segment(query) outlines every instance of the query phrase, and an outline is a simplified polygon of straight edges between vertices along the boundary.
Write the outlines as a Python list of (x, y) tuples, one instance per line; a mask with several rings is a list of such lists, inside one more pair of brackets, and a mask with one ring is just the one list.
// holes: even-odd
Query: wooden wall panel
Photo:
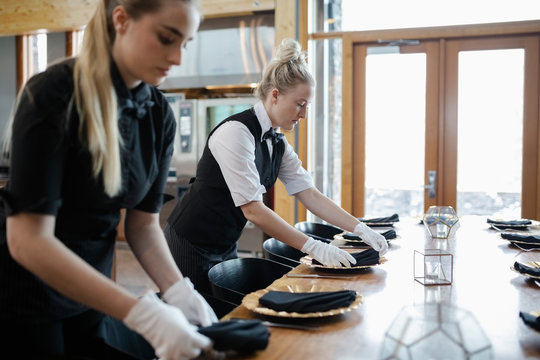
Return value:
[[(343, 106), (352, 109), (352, 114), (347, 115), (350, 119), (348, 124), (344, 122), (342, 132), (345, 137), (345, 131), (350, 131), (352, 135), (348, 134), (349, 141), (352, 145), (349, 146), (347, 162), (342, 164), (342, 207), (353, 215), (359, 217), (364, 217), (365, 181), (365, 141), (352, 141), (352, 139), (366, 139), (366, 131), (365, 126), (366, 122), (365, 115), (366, 105), (364, 96), (366, 85), (365, 68), (366, 46), (360, 45), (353, 45), (352, 39), (348, 39), (348, 46), (352, 59), (347, 61), (353, 65), (347, 67), (349, 75), (351, 73), (353, 78), (352, 85), (352, 94), (349, 89), (349, 98), (344, 98)], [(343, 69), (343, 77), (346, 78), (347, 69)], [(346, 146), (344, 143), (342, 152), (346, 150)], [(349, 167), (353, 170), (351, 179), (351, 170), (346, 169)], [(352, 197), (352, 204), (348, 197)], [(349, 189), (348, 193), (343, 189)]]
[[(296, 1), (286, 0), (276, 0), (275, 17), (275, 41), (276, 47), (285, 37), (296, 38)], [(286, 221), (293, 226), (296, 220), (295, 198), (289, 196), (283, 184), (279, 180), (274, 186), (274, 202), (273, 207), (275, 212)], [(286, 133), (287, 142), (295, 147), (295, 132)], [(294, 130), (299, 132), (298, 128)]]
[[(297, 38), (303, 49), (307, 50), (308, 46), (308, 35), (307, 31), (308, 27), (308, 0), (298, 0), (297, 29)], [(296, 130), (298, 137), (298, 141), (296, 151), (304, 167), (307, 168), (308, 156), (308, 129), (307, 120), (305, 120), (300, 122)], [(307, 210), (301, 203), (297, 201), (296, 214), (296, 222), (306, 221), (307, 217)], [(305, 116), (308, 117), (309, 113)], [(308, 63), (310, 60), (308, 57)]]
[[(354, 74), (353, 42), (350, 37), (344, 35), (342, 46), (343, 51), (342, 60), (342, 148), (341, 179), (342, 183), (341, 188), (341, 207), (348, 212), (353, 214), (353, 185), (354, 178), (353, 174), (354, 168), (354, 164), (353, 138), (354, 134), (353, 117), (354, 91), (361, 91), (362, 84), (356, 84), (357, 88), (355, 90), (354, 76), (348, 74)], [(362, 96), (357, 93), (357, 97)], [(358, 216), (362, 216), (361, 212)]]

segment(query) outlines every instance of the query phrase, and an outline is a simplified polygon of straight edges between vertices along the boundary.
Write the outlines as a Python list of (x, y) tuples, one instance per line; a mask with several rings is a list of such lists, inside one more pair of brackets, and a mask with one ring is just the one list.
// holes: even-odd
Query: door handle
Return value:
[(432, 170), (428, 171), (428, 184), (423, 186), (424, 188), (428, 190), (428, 197), (431, 198), (435, 198), (436, 196), (436, 172), (435, 170)]

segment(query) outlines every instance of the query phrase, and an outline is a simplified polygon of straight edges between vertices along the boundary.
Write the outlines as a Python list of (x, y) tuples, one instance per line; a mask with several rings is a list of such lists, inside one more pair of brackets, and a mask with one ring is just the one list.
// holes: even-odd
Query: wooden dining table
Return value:
[[(241, 305), (228, 314), (222, 319), (242, 318), (302, 324), (317, 327), (317, 330), (303, 330), (269, 326), (270, 336), (267, 348), (252, 354), (234, 356), (235, 359), (341, 359), (380, 359), (385, 336), (397, 317), (409, 308), (426, 304), (441, 304), (462, 310), (473, 317), (491, 346), (491, 359), (540, 359), (540, 333), (525, 325), (519, 316), (519, 312), (540, 311), (540, 284), (530, 278), (511, 270), (514, 262), (540, 261), (540, 250), (523, 251), (501, 238), (500, 232), (489, 227), (485, 217), (475, 216), (460, 217), (460, 227), (452, 239), (433, 239), (418, 218), (403, 218), (394, 225), (398, 237), (390, 241), (389, 251), (384, 255), (386, 262), (359, 272), (339, 274), (347, 278), (300, 278), (284, 276), (276, 280), (266, 289), (305, 288), (348, 289), (357, 291), (362, 297), (362, 303), (354, 309), (338, 315), (316, 318), (289, 318), (271, 317), (254, 312)], [(452, 256), (452, 284), (427, 286), (415, 280), (416, 255), (426, 253), (426, 249), (437, 249)], [(307, 264), (303, 263), (291, 270), (290, 274), (323, 274)]]

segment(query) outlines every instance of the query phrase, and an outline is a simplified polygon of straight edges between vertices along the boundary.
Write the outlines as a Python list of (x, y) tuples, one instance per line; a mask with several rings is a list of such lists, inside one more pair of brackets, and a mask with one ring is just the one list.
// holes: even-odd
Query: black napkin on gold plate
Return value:
[[(379, 233), (383, 236), (388, 240), (393, 239), (397, 237), (397, 232), (393, 229), (389, 229), (389, 230)], [(361, 237), (352, 233), (347, 233), (343, 235), (344, 240), (349, 240), (362, 241)]]
[(363, 218), (358, 218), (358, 220), (370, 224), (384, 223), (382, 224), (398, 222), (399, 220), (399, 216), (396, 212), (390, 216), (386, 217)]
[(245, 354), (264, 349), (267, 347), (270, 334), (266, 326), (259, 320), (253, 320), (231, 319), (232, 320), (217, 322), (209, 326), (199, 328), (198, 331), (202, 334), (210, 338), (214, 342), (213, 349), (220, 351), (234, 351)]
[(534, 330), (540, 331), (540, 317), (531, 314), (527, 312), (520, 312), (519, 315), (522, 319), (524, 323), (530, 327), (536, 329)]
[(500, 225), (505, 226), (503, 225), (510, 226), (518, 226), (531, 225), (532, 221), (527, 219), (519, 220), (510, 220), (506, 221), (500, 220), (495, 220), (488, 218), (486, 223), (497, 225), (495, 226)]
[[(356, 260), (356, 264), (353, 264), (352, 267), (375, 265), (378, 264), (380, 259), (379, 252), (371, 248), (364, 251), (352, 253), (351, 254)], [(317, 265), (324, 265), (316, 260), (317, 259), (312, 259), (312, 264)], [(343, 267), (346, 268), (348, 267)]]
[(523, 242), (540, 245), (540, 235), (525, 235), (506, 232), (507, 233), (503, 232), (502, 234), (501, 232), (501, 237), (506, 240)]
[(526, 274), (538, 277), (540, 277), (540, 268), (538, 268), (532, 267), (522, 263), (516, 262), (514, 264), (514, 269), (520, 273)]
[(494, 227), (495, 227), (500, 230), (509, 229), (522, 229), (526, 228), (533, 223), (532, 222), (532, 221), (527, 219), (517, 220), (499, 220), (487, 218), (487, 223)]
[(277, 291), (270, 291), (264, 295), (259, 299), (259, 303), (266, 307), (277, 311), (296, 312), (301, 313), (322, 312), (349, 306), (353, 303), (357, 295), (355, 291), (349, 290), (340, 290), (342, 291), (320, 292), (296, 293)]

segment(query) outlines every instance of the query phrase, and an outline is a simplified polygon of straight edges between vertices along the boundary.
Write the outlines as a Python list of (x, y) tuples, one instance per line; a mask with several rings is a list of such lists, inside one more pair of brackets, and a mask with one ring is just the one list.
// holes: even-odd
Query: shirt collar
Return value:
[[(263, 141), (263, 136), (272, 126), (272, 124), (262, 101), (258, 101), (254, 106), (254, 108), (255, 114), (258, 120), (262, 130), (261, 135), (260, 141)], [(279, 128), (275, 131), (279, 133)]]
[(144, 117), (148, 109), (153, 106), (153, 102), (151, 99), (151, 93), (150, 86), (142, 81), (139, 85), (132, 89), (128, 88), (123, 80), (115, 62), (111, 59), (111, 75), (115, 90), (117, 95), (117, 99), (120, 113), (125, 112), (131, 112), (135, 117), (140, 118)]

